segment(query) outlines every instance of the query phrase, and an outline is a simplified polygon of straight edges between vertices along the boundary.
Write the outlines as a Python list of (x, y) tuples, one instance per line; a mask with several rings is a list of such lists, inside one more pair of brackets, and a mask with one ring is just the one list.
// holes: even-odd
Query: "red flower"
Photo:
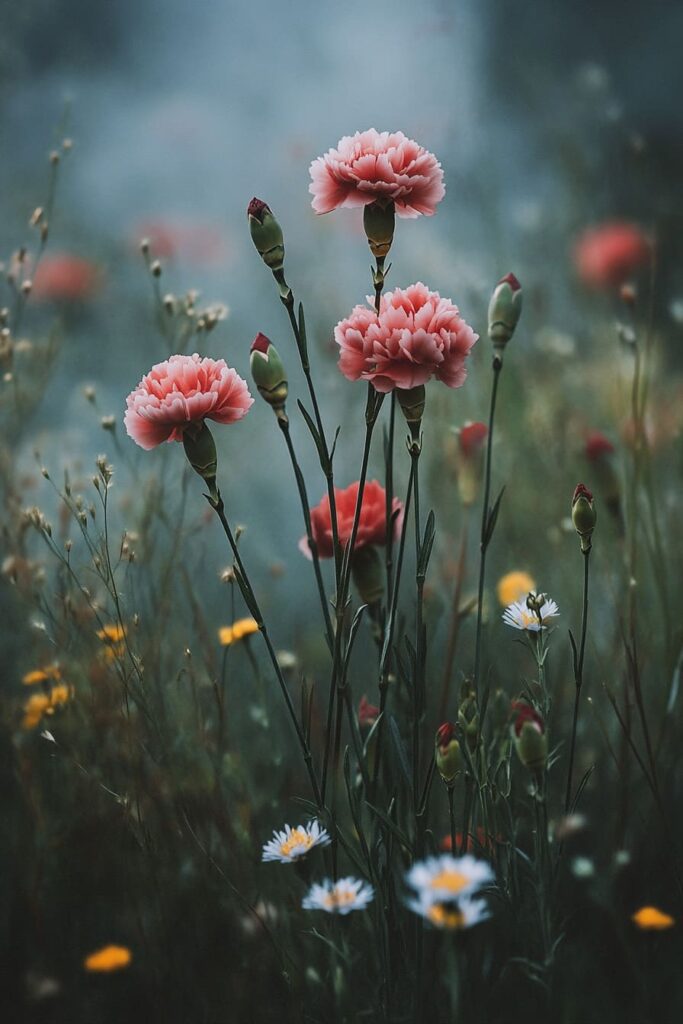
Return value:
[(615, 450), (614, 446), (605, 435), (597, 431), (589, 434), (585, 442), (584, 453), (586, 457), (591, 463), (599, 460), (604, 456), (613, 454)]
[[(370, 545), (384, 546), (387, 532), (386, 513), (386, 496), (384, 488), (376, 481), (367, 481), (365, 486), (354, 550)], [(335, 487), (335, 494), (339, 539), (342, 549), (350, 542), (359, 487), (359, 481), (342, 490)], [(311, 510), (312, 533), (320, 558), (331, 558), (333, 554), (332, 528), (329, 499), (326, 494), (319, 504)], [(403, 515), (403, 503), (397, 498), (393, 498), (392, 509), (396, 514), (394, 520), (394, 538), (399, 539)], [(303, 537), (299, 543), (300, 549), (307, 557), (311, 557), (307, 538)]]
[(458, 435), (461, 453), (466, 457), (469, 457), (480, 450), (486, 440), (488, 433), (488, 429), (485, 423), (479, 422), (472, 422), (464, 425), (460, 430)]
[(37, 267), (33, 281), (32, 296), (39, 301), (74, 302), (86, 300), (96, 291), (99, 283), (99, 273), (97, 268), (87, 260), (65, 253), (61, 253), (43, 257)]
[(369, 729), (374, 725), (378, 718), (380, 713), (380, 708), (370, 703), (366, 695), (363, 695), (358, 706), (358, 721), (360, 729)]
[[(502, 842), (502, 836), (498, 835), (495, 838), (488, 836), (486, 830), (481, 826), (477, 826), (475, 833), (469, 832), (467, 836), (467, 844), (464, 852), (469, 853), (477, 853), (477, 851), (493, 851), (495, 846), (496, 842)], [(440, 848), (443, 852), (457, 852), (452, 850), (451, 835), (445, 835), (441, 841)], [(462, 844), (462, 831), (457, 831), (455, 836), (456, 842), (456, 850), (459, 851)]]
[(651, 243), (638, 226), (623, 222), (616, 221), (606, 223), (586, 230), (577, 241), (574, 248), (574, 262), (579, 276), (583, 283), (589, 287), (600, 290), (617, 288), (647, 262), (651, 253)]
[(575, 489), (572, 500), (572, 505), (573, 507), (580, 498), (585, 498), (587, 501), (592, 503), (593, 499), (593, 495), (583, 483), (579, 483)]

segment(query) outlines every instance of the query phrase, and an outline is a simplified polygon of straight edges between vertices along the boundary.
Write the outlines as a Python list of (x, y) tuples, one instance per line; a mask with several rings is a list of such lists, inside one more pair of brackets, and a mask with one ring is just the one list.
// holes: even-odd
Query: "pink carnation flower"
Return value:
[(236, 422), (245, 416), (253, 402), (245, 381), (221, 359), (202, 358), (196, 353), (192, 355), (173, 355), (166, 361), (155, 365), (128, 397), (124, 422), (129, 436), (143, 449), (151, 449), (165, 441), (182, 441), (185, 428), (192, 424), (201, 424), (206, 418), (225, 424)]
[[(353, 553), (368, 545), (385, 546), (387, 531), (386, 510), (386, 492), (377, 480), (367, 481), (364, 488), (358, 527)], [(311, 527), (319, 558), (330, 558), (334, 555), (332, 523), (329, 498), (326, 494), (317, 506), (311, 509)], [(360, 483), (356, 481), (344, 489), (335, 488), (335, 500), (339, 541), (343, 549), (350, 542)], [(392, 503), (394, 539), (398, 540), (402, 527), (404, 506), (400, 499), (394, 497)], [(311, 558), (308, 539), (305, 535), (299, 542), (299, 548), (307, 558)]]
[(341, 350), (339, 369), (351, 381), (361, 379), (371, 381), (377, 391), (388, 392), (395, 388), (408, 389), (425, 384), (433, 375), (452, 388), (461, 387), (466, 378), (465, 360), (478, 336), (460, 315), (458, 309), (452, 302), (418, 282), (406, 289), (397, 289), (382, 296), (378, 317), (369, 296), (369, 307), (356, 306), (349, 317), (335, 327), (335, 339)]
[(379, 133), (374, 129), (341, 138), (336, 149), (331, 149), (323, 156), (316, 159), (310, 166), (311, 182), (309, 190), (313, 197), (312, 205), (316, 213), (323, 214), (342, 207), (351, 208), (365, 206), (377, 200), (394, 201), (397, 215), (413, 219), (421, 214), (432, 215), (437, 204), (444, 196), (443, 171), (435, 156), (401, 133)]

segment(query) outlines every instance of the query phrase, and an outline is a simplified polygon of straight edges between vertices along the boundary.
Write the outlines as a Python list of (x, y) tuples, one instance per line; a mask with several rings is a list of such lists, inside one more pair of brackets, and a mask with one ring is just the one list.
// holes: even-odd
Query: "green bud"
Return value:
[(449, 785), (453, 783), (455, 779), (464, 769), (464, 761), (460, 745), (455, 736), (455, 726), (450, 722), (444, 722), (437, 731), (435, 742), (435, 756), (436, 766), (444, 782)]
[(201, 425), (191, 424), (183, 431), (183, 442), (185, 453), (192, 467), (206, 482), (212, 497), (216, 495), (217, 454), (214, 440), (206, 422), (202, 421)]
[(516, 751), (521, 763), (531, 771), (537, 773), (543, 771), (547, 762), (548, 750), (548, 741), (543, 720), (536, 710), (525, 701), (517, 701), (512, 703), (513, 716), (512, 733)]
[(256, 248), (266, 265), (273, 271), (281, 271), (283, 267), (285, 252), (283, 235), (281, 227), (267, 204), (261, 200), (253, 198), (249, 204), (247, 212), (251, 236)]
[(521, 314), (522, 306), (522, 288), (514, 274), (510, 273), (503, 277), (494, 290), (489, 304), (488, 317), (489, 322), (488, 333), (496, 352), (500, 354), (513, 335)]
[(479, 721), (478, 706), (475, 694), (471, 691), (461, 703), (458, 713), (458, 721), (470, 751), (475, 751), (477, 744), (477, 739), (479, 728)]
[(365, 545), (359, 548), (355, 547), (351, 562), (351, 569), (354, 583), (363, 602), (369, 606), (375, 605), (382, 600), (384, 592), (384, 579), (383, 566), (377, 548), (371, 545)]
[(396, 393), (401, 410), (409, 427), (413, 443), (419, 446), (420, 427), (425, 408), (426, 396), (424, 385), (419, 385), (409, 389), (396, 388)]
[(592, 535), (597, 519), (597, 515), (592, 494), (582, 483), (576, 487), (572, 500), (572, 521), (575, 529), (581, 540), (581, 549), (585, 554), (592, 548)]
[(372, 254), (378, 259), (384, 259), (388, 253), (393, 240), (395, 221), (395, 209), (394, 202), (376, 201), (364, 206), (363, 221), (365, 231)]
[(258, 333), (251, 346), (250, 365), (252, 376), (259, 392), (266, 402), (271, 405), (276, 412), (284, 408), (288, 394), (288, 383), (283, 363), (276, 348), (264, 334)]

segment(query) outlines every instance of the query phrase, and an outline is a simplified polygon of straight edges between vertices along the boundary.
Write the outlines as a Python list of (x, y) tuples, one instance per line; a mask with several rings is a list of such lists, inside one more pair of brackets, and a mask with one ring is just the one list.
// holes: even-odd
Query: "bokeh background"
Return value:
[[(286, 360), (293, 394), (304, 394), (278, 294), (252, 247), (244, 211), (254, 194), (269, 202), (286, 231), (288, 279), (306, 306), (318, 387), (327, 423), (342, 427), (336, 460), (337, 482), (348, 485), (358, 474), (364, 394), (338, 375), (332, 328), (370, 289), (369, 256), (359, 217), (353, 211), (317, 218), (310, 208), (308, 165), (342, 136), (367, 127), (403, 131), (439, 156), (448, 190), (436, 217), (398, 223), (389, 286), (421, 281), (451, 297), (483, 337), (491, 285), (511, 269), (525, 285), (525, 311), (504, 378), (495, 474), (513, 511), (502, 517), (490, 564), (491, 579), (511, 569), (526, 569), (577, 619), (579, 580), (569, 596), (567, 508), (574, 484), (588, 472), (582, 449), (589, 430), (601, 430), (619, 447), (628, 410), (631, 357), (617, 338), (624, 309), (614, 292), (590, 290), (578, 276), (573, 255), (576, 239), (587, 226), (609, 220), (633, 221), (656, 240), (656, 261), (639, 282), (660, 382), (652, 430), (663, 441), (655, 473), (664, 483), (662, 517), (673, 522), (680, 506), (680, 420), (683, 311), (681, 73), (677, 40), (683, 35), (683, 7), (676, 3), (503, 0), (324, 2), (141, 0), (94, 4), (78, 0), (3, 0), (0, 17), (0, 247), (3, 260), (26, 241), (28, 217), (47, 192), (50, 149), (68, 135), (74, 146), (62, 161), (48, 251), (85, 258), (97, 273), (86, 302), (30, 300), (24, 328), (38, 334), (57, 324), (61, 347), (41, 405), (16, 443), (26, 502), (54, 512), (57, 501), (36, 468), (35, 453), (57, 480), (66, 466), (87, 476), (100, 450), (114, 462), (119, 495), (113, 515), (124, 529), (137, 474), (153, 465), (179, 493), (184, 466), (179, 451), (140, 456), (122, 430), (124, 399), (150, 365), (169, 353), (158, 327), (151, 279), (138, 245), (147, 236), (162, 265), (161, 294), (199, 290), (202, 302), (224, 302), (230, 312), (202, 342), (202, 353), (223, 357), (248, 378), (248, 347), (257, 330), (268, 334)], [(300, 510), (271, 410), (259, 403), (243, 426), (217, 433), (224, 491), (233, 521), (246, 525), (251, 567), (267, 614), (276, 615), (280, 646), (307, 653), (314, 668), (321, 649), (312, 581), (301, 582)], [(460, 523), (448, 455), (452, 427), (487, 416), (489, 354), (483, 339), (472, 352), (469, 383), (457, 393), (434, 389), (424, 434), (428, 492), (440, 529), (429, 615), (439, 641)], [(609, 547), (597, 556), (593, 647), (596, 672), (608, 672), (620, 587), (617, 528), (605, 519)], [(219, 537), (204, 528), (200, 544), (190, 534), (176, 555), (200, 578), (212, 628), (230, 619), (219, 571), (228, 560)], [(16, 700), (16, 678), (30, 668), (35, 634), (23, 611), (7, 599), (0, 645), (8, 700)], [(314, 451), (302, 422), (295, 419), (292, 429), (313, 502), (324, 492)], [(499, 681), (524, 658), (508, 646), (496, 653)], [(193, 638), (189, 623), (167, 641), (178, 655)], [(655, 634), (661, 625), (653, 602), (643, 617)], [(397, 490), (402, 493), (409, 468), (397, 458)], [(674, 575), (681, 567), (681, 549), (667, 552)], [(668, 683), (675, 658), (671, 644), (662, 673)], [(116, 417), (116, 434), (101, 429), (101, 416)], [(12, 915), (3, 917), (4, 938), (11, 944)], [(371, 472), (381, 473), (378, 445)]]

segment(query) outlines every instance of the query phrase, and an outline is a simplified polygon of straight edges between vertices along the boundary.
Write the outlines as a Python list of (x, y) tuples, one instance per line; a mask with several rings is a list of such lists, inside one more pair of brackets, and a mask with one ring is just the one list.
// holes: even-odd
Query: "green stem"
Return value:
[(583, 552), (584, 562), (584, 576), (582, 622), (581, 637), (578, 658), (575, 667), (575, 697), (570, 745), (569, 763), (565, 799), (565, 815), (569, 812), (571, 798), (573, 771), (581, 689), (583, 681), (583, 672), (586, 638), (588, 610), (589, 561), (591, 549), (590, 547)]

